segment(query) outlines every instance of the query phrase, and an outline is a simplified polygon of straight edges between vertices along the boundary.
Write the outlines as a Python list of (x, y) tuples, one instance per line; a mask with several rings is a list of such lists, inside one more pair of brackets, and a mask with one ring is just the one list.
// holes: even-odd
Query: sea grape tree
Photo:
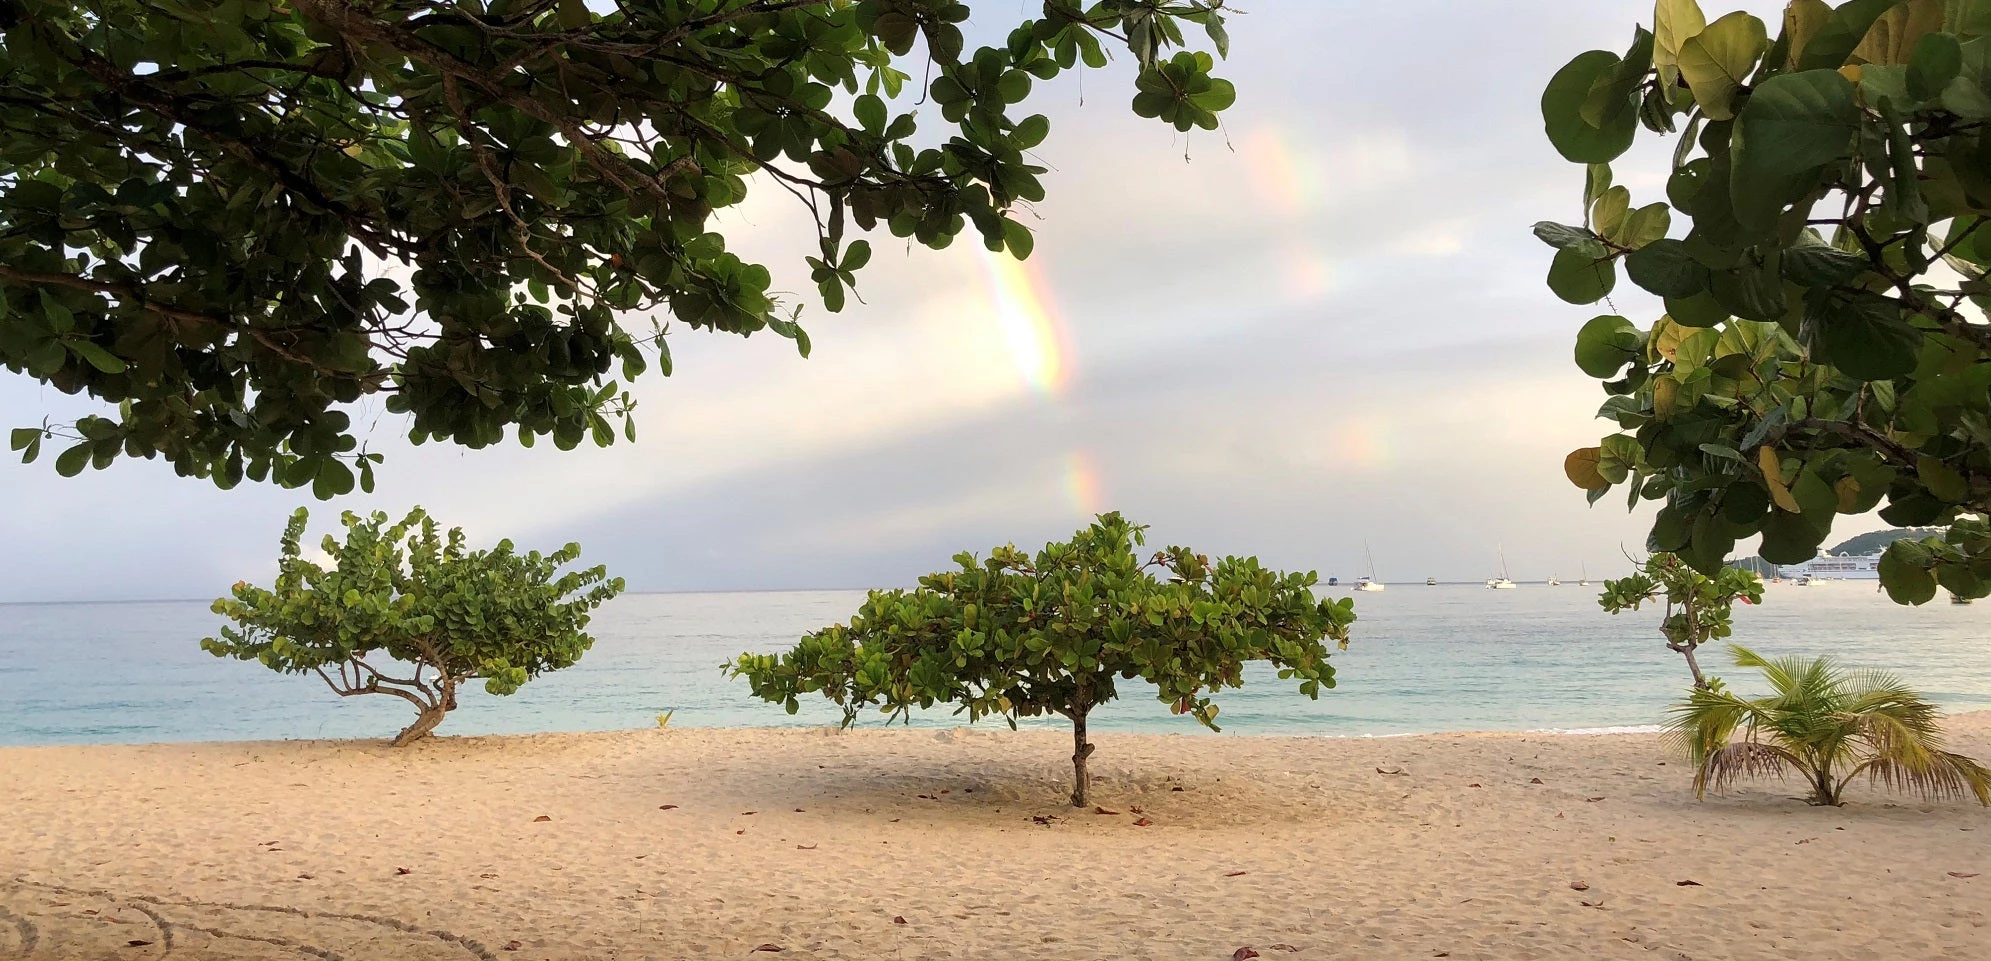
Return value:
[(663, 316), (679, 328), (742, 335), (768, 329), (810, 351), (793, 302), (779, 303), (768, 268), (733, 254), (712, 215), (762, 188), (792, 193), (814, 215), (813, 300), (838, 311), (872, 252), (860, 234), (879, 230), (938, 249), (971, 228), (989, 249), (1023, 258), (1034, 245), (1021, 208), (1045, 199), (1044, 169), (1027, 155), (1049, 136), (1050, 121), (1027, 108), (1046, 80), (1126, 51), (1136, 113), (1184, 130), (1213, 128), (1235, 93), (1210, 71), (1228, 46), (1222, 0), (1049, 0), (1021, 19), (1012, 4), (972, 4), (997, 43), (968, 48), (964, 0), (0, 0), (0, 366), (106, 402), (107, 411), (72, 424), (18, 428), (12, 446), (33, 461), (46, 441), (63, 444), (55, 466), (65, 476), (127, 456), (158, 457), (227, 488), (248, 477), (333, 496), (370, 483), (379, 455), (363, 450), (349, 410), (369, 394), (410, 417), (410, 437), (482, 447), (503, 441), (612, 444), (633, 403), (618, 382), (671, 364)]
[(1136, 552), (1145, 542), (1145, 530), (1110, 512), (1066, 542), (1048, 544), (1033, 556), (1013, 546), (996, 547), (985, 560), (967, 552), (954, 557), (958, 569), (923, 576), (914, 590), (873, 591), (849, 624), (833, 625), (808, 635), (786, 654), (743, 654), (727, 670), (748, 680), (754, 695), (797, 711), (801, 696), (819, 692), (842, 707), (846, 727), (867, 707), (907, 720), (912, 709), (951, 703), (972, 722), (994, 714), (1015, 725), (1018, 718), (1058, 714), (1072, 722), (1073, 806), (1089, 803), (1087, 715), (1119, 694), (1121, 681), (1154, 684), (1160, 702), (1216, 731), (1219, 708), (1208, 695), (1241, 685), (1246, 662), (1269, 661), (1309, 699), (1336, 684), (1326, 640), (1345, 649), (1354, 615), (1352, 600), (1315, 597), (1316, 573), (1271, 572), (1253, 558), (1228, 557), (1216, 562), (1185, 547), (1171, 547), (1144, 559)]
[(309, 514), (299, 508), (284, 529), (277, 579), (270, 590), (240, 582), (212, 610), (234, 622), (201, 643), (213, 655), (253, 661), (285, 674), (315, 674), (340, 696), (382, 694), (402, 698), (418, 709), (417, 719), (394, 738), (399, 747), (429, 735), (456, 706), (459, 686), (480, 678), (491, 695), (509, 695), (541, 673), (572, 666), (594, 643), (585, 631), (593, 610), (623, 591), (623, 580), (609, 578), (604, 567), (564, 571), (580, 557), (580, 545), (569, 544), (549, 554), (518, 553), (508, 539), (488, 550), (468, 550), (460, 527), (441, 537), (434, 520), (418, 507), (391, 527), (386, 514), (343, 513), (344, 541), (327, 534), (320, 546), (329, 568), (304, 557), (301, 545)]
[[(1569, 303), (1592, 304), (1612, 295), (1620, 272), (1664, 304), (1664, 313), (1642, 325), (1613, 312), (1587, 322), (1576, 337), (1575, 361), (1610, 394), (1599, 413), (1619, 431), (1567, 458), (1566, 474), (1594, 500), (1620, 486), (1630, 502), (1661, 501), (1648, 544), (1714, 577), (1738, 539), (1760, 535), (1763, 560), (1788, 564), (1812, 558), (1838, 517), (1874, 511), (1892, 525), (1950, 525), (1955, 536), (1890, 547), (1881, 578), (1895, 601), (1926, 603), (1941, 585), (1965, 598), (1991, 594), (1991, 542), (1982, 519), (1991, 503), (1991, 282), (1991, 155), (1991, 3), (1984, 0), (1794, 0), (1774, 26), (1741, 11), (1711, 19), (1694, 0), (1658, 0), (1651, 29), (1638, 28), (1627, 52), (1587, 51), (1555, 74), (1541, 101), (1548, 137), (1566, 159), (1585, 166), (1581, 223), (1539, 223), (1535, 233), (1556, 249), (1548, 285)], [(1639, 138), (1641, 130), (1676, 137), (1664, 195), (1636, 198), (1609, 167)]]
[(1660, 627), (1668, 649), (1683, 655), (1691, 672), (1696, 690), (1711, 686), (1697, 660), (1696, 651), (1711, 640), (1726, 638), (1732, 634), (1732, 612), (1734, 603), (1760, 604), (1764, 593), (1761, 579), (1752, 571), (1724, 566), (1711, 578), (1694, 569), (1675, 555), (1663, 553), (1650, 556), (1642, 570), (1620, 579), (1606, 581), (1598, 599), (1601, 607), (1611, 614), (1641, 610), (1644, 604), (1664, 601), (1665, 608)]

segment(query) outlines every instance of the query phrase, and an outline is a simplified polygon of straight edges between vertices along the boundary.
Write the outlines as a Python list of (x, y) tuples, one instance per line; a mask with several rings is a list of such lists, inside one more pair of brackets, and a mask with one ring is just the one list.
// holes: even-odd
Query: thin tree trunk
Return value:
[(1696, 645), (1689, 644), (1680, 648), (1693, 676), (1695, 689), (1706, 690), (1708, 685), (1704, 675), (1698, 664), (1695, 653)]
[(1087, 742), (1086, 711), (1077, 711), (1070, 715), (1073, 722), (1074, 752), (1072, 758), (1074, 770), (1074, 789), (1071, 799), (1072, 806), (1083, 808), (1089, 803), (1089, 774), (1087, 762), (1095, 747)]
[(402, 730), (392, 742), (393, 747), (404, 747), (429, 735), (443, 720), (447, 710), (439, 704), (423, 711), (415, 722)]

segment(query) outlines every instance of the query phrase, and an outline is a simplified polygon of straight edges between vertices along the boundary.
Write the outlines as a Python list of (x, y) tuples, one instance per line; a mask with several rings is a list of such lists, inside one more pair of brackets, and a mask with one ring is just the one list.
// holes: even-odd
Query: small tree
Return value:
[(1721, 791), (1741, 776), (1794, 772), (1806, 779), (1811, 805), (1841, 805), (1844, 788), (1862, 774), (1875, 784), (1926, 797), (1971, 797), (1991, 807), (1991, 771), (1971, 758), (1944, 750), (1938, 709), (1886, 672), (1843, 672), (1828, 658), (1785, 658), (1772, 661), (1742, 647), (1730, 645), (1738, 666), (1760, 669), (1774, 690), (1771, 696), (1749, 699), (1728, 692), (1718, 684), (1694, 690), (1673, 712), (1672, 735), (1683, 740), (1696, 767), (1696, 796)]
[(385, 513), (341, 515), (347, 533), (343, 544), (328, 534), (320, 548), (333, 562), (329, 570), (303, 558), (299, 545), (309, 517), (305, 509), (296, 510), (283, 534), (279, 574), (271, 591), (239, 581), (212, 609), (235, 622), (201, 644), (214, 655), (254, 661), (286, 674), (316, 673), (338, 695), (389, 694), (411, 702), (420, 714), (393, 742), (401, 747), (428, 735), (457, 704), (458, 685), (481, 678), (492, 695), (509, 695), (539, 673), (572, 666), (594, 642), (585, 631), (592, 610), (622, 592), (623, 580), (608, 578), (604, 567), (559, 573), (581, 555), (578, 543), (549, 554), (517, 554), (508, 539), (487, 551), (466, 551), (461, 528), (450, 530), (445, 544), (433, 520), (418, 507), (390, 528)]
[(1269, 571), (1254, 558), (1227, 558), (1215, 563), (1187, 548), (1171, 547), (1143, 563), (1136, 553), (1146, 531), (1111, 512), (1067, 542), (1049, 544), (1033, 558), (1013, 546), (997, 547), (985, 561), (967, 552), (954, 557), (960, 569), (924, 576), (916, 590), (873, 591), (853, 620), (806, 635), (792, 651), (781, 655), (743, 654), (727, 671), (747, 678), (755, 695), (797, 711), (799, 695), (818, 691), (843, 707), (847, 727), (862, 708), (875, 705), (899, 719), (939, 703), (956, 703), (972, 722), (993, 713), (1015, 725), (1018, 717), (1059, 714), (1073, 723), (1074, 807), (1089, 803), (1087, 715), (1117, 695), (1116, 681), (1138, 679), (1156, 685), (1161, 702), (1217, 731), (1218, 707), (1204, 694), (1240, 685), (1245, 661), (1269, 660), (1310, 699), (1335, 684), (1325, 638), (1345, 648), (1354, 613), (1352, 599), (1320, 600), (1312, 592), (1318, 575)]
[(1753, 571), (1724, 567), (1712, 579), (1700, 573), (1676, 555), (1661, 552), (1648, 559), (1642, 571), (1620, 579), (1606, 581), (1598, 599), (1601, 606), (1613, 615), (1665, 598), (1666, 610), (1660, 627), (1670, 650), (1683, 654), (1692, 673), (1696, 690), (1710, 687), (1697, 661), (1695, 651), (1710, 640), (1730, 637), (1732, 606), (1738, 600), (1754, 604), (1762, 601), (1763, 584)]

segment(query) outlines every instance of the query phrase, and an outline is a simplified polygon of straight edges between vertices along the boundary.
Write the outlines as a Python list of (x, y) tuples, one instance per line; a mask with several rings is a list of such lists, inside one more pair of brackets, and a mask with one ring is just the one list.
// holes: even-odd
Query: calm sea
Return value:
[[(1688, 679), (1684, 663), (1657, 640), (1654, 613), (1610, 617), (1597, 609), (1593, 590), (1570, 585), (1493, 592), (1477, 586), (1394, 585), (1385, 593), (1356, 595), (1360, 619), (1351, 650), (1335, 657), (1340, 687), (1308, 702), (1265, 670), (1249, 672), (1246, 688), (1218, 697), (1226, 732), (1354, 735), (1473, 730), (1592, 729), (1654, 725)], [(203, 653), (197, 643), (219, 623), (203, 602), (0, 605), (0, 745), (388, 736), (410, 719), (404, 702), (386, 697), (336, 698), (314, 677), (288, 677)], [(863, 598), (860, 592), (629, 595), (596, 614), (596, 646), (576, 668), (539, 678), (508, 699), (473, 690), (441, 729), (445, 735), (646, 728), (668, 709), (674, 726), (776, 726), (833, 724), (840, 716), (826, 701), (807, 703), (797, 717), (749, 697), (744, 682), (722, 678), (718, 666), (741, 651), (778, 651), (805, 631), (848, 617)], [(1768, 653), (1828, 652), (1849, 664), (1893, 669), (1952, 711), (1991, 708), (1991, 603), (1897, 608), (1864, 584), (1845, 582), (1803, 588), (1772, 586), (1765, 605), (1738, 614), (1738, 639)], [(1097, 728), (1164, 732), (1200, 730), (1192, 720), (1169, 715), (1146, 688), (1127, 684), (1122, 700), (1094, 716)], [(914, 717), (915, 725), (953, 725), (949, 709)], [(1747, 692), (1760, 686), (1732, 669), (1731, 681)], [(1706, 656), (1720, 674), (1721, 653)]]

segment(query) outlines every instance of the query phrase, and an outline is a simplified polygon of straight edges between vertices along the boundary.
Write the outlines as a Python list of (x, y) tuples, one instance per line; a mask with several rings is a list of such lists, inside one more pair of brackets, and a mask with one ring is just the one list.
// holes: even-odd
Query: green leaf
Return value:
[(66, 448), (56, 459), (55, 465), (58, 475), (65, 477), (74, 477), (80, 474), (90, 461), (92, 444), (85, 442)]
[(1576, 57), (1552, 78), (1542, 97), (1541, 108), (1547, 134), (1553, 145), (1570, 162), (1587, 164), (1608, 163), (1623, 153), (1630, 145), (1637, 129), (1637, 113), (1631, 110), (1620, 111), (1604, 125), (1596, 126), (1584, 121), (1582, 112), (1595, 84), (1623, 63), (1618, 56), (1608, 51), (1592, 50)]
[(1742, 83), (1756, 67), (1757, 62), (1769, 45), (1765, 24), (1752, 15), (1738, 11), (1722, 17), (1682, 43), (1678, 56), (1678, 69), (1689, 85), (1696, 101), (1709, 119), (1719, 121), (1734, 117), (1733, 103)]
[(1844, 374), (1863, 380), (1885, 380), (1904, 375), (1915, 369), (1924, 336), (1902, 316), (1899, 306), (1889, 299), (1863, 291), (1852, 293), (1818, 290), (1806, 300), (1805, 326), (1812, 334), (1818, 360), (1831, 364)]
[(1879, 565), (1879, 577), (1890, 598), (1899, 604), (1922, 605), (1934, 599), (1938, 586), (1938, 579), (1927, 565), (1930, 561), (1926, 547), (1912, 541), (1897, 541), (1884, 552)]
[(1907, 85), (1910, 94), (1917, 102), (1938, 98), (1945, 88), (1961, 74), (1963, 59), (1961, 45), (1956, 37), (1950, 33), (1934, 32), (1922, 37), (1915, 47), (1908, 64)]
[(1534, 225), (1533, 234), (1545, 243), (1560, 250), (1569, 251), (1593, 259), (1604, 259), (1610, 253), (1596, 234), (1587, 229), (1545, 221)]
[(1601, 260), (1565, 250), (1557, 253), (1551, 265), (1547, 280), (1548, 285), (1555, 294), (1568, 303), (1581, 305), (1594, 303), (1608, 295), (1614, 289), (1616, 276), (1613, 262), (1607, 259)]
[(1688, 255), (1684, 243), (1674, 239), (1658, 239), (1644, 246), (1625, 258), (1626, 274), (1635, 284), (1649, 292), (1663, 297), (1690, 298), (1706, 291), (1709, 283), (1709, 270)]
[(1836, 70), (1811, 70), (1771, 77), (1757, 85), (1737, 120), (1734, 164), (1739, 178), (1757, 182), (1775, 182), (1851, 157), (1853, 136), (1859, 128), (1860, 116), (1852, 84)]
[(66, 340), (63, 345), (77, 356), (99, 371), (108, 374), (122, 374), (127, 368), (125, 362), (90, 341), (82, 340)]
[(1601, 379), (1614, 378), (1626, 365), (1637, 360), (1643, 346), (1643, 336), (1636, 326), (1623, 316), (1603, 315), (1588, 321), (1578, 333), (1574, 355), (1577, 366), (1589, 376)]

